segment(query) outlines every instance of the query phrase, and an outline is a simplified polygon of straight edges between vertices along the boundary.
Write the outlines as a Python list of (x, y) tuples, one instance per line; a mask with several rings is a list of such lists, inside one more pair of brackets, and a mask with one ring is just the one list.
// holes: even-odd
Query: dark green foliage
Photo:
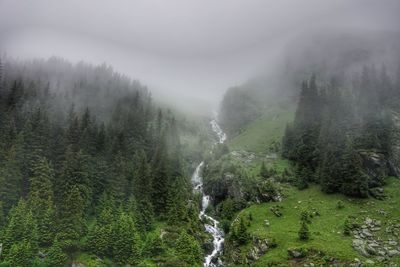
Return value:
[(164, 252), (164, 248), (162, 244), (162, 240), (159, 235), (158, 233), (151, 233), (147, 235), (146, 239), (143, 244), (142, 255), (146, 257), (156, 257), (160, 255)]
[[(307, 82), (303, 82), (301, 89), (296, 115), (293, 124), (288, 125), (282, 143), (282, 155), (287, 158), (296, 162), (296, 186), (301, 189), (307, 187), (307, 183), (314, 182), (319, 183), (324, 191), (328, 193), (338, 192), (355, 197), (367, 197), (370, 189), (384, 184), (385, 173), (380, 173), (371, 177), (371, 173), (366, 171), (364, 164), (365, 160), (361, 156), (362, 151), (378, 151), (386, 156), (386, 160), (390, 160), (391, 154), (391, 143), (393, 123), (389, 114), (393, 108), (389, 103), (389, 98), (394, 95), (391, 91), (391, 82), (383, 67), (379, 78), (373, 67), (365, 67), (359, 80), (350, 85), (343, 79), (333, 78), (326, 86), (318, 85), (314, 76)], [(386, 91), (383, 94), (380, 90)]]
[(166, 211), (166, 207), (165, 203), (167, 202), (168, 194), (169, 178), (167, 156), (167, 150), (165, 141), (166, 135), (162, 135), (155, 153), (153, 160), (153, 169), (152, 192), (152, 198), (154, 203), (154, 209), (156, 213), (161, 215), (165, 215)]
[[(3, 239), (3, 252), (2, 256), (9, 262), (16, 266), (20, 265), (25, 266), (29, 266), (36, 254), (38, 249), (38, 235), (37, 224), (32, 213), (27, 206), (26, 201), (20, 200), (17, 206), (10, 211), (8, 223), (4, 228)], [(20, 259), (23, 255), (27, 259)]]
[(300, 215), (300, 219), (302, 223), (303, 222), (310, 224), (308, 223), (311, 223), (310, 216), (311, 214), (307, 211), (302, 211)]
[(353, 230), (359, 228), (360, 226), (356, 221), (354, 217), (352, 216), (348, 216), (344, 222), (344, 226), (343, 224), (344, 229), (343, 231), (344, 235), (351, 235), (352, 231)]
[(150, 166), (147, 161), (144, 151), (140, 151), (135, 157), (135, 161), (138, 165), (134, 174), (133, 183), (133, 194), (136, 199), (138, 221), (138, 225), (145, 231), (150, 230), (154, 217), (153, 206), (151, 200), (152, 177), (151, 174)]
[(244, 219), (241, 217), (239, 217), (238, 222), (235, 223), (234, 232), (233, 237), (234, 235), (234, 239), (240, 244), (244, 244), (247, 243), (250, 237), (248, 233), (247, 232), (247, 226)]
[(60, 246), (56, 241), (50, 248), (45, 259), (45, 262), (46, 266), (62, 267), (66, 265), (68, 258), (64, 251), (63, 251)]
[(188, 266), (195, 266), (201, 261), (202, 257), (202, 251), (200, 246), (197, 240), (186, 232), (184, 229), (180, 234), (176, 244), (176, 248), (179, 254), (178, 256), (180, 260), (184, 261)]
[[(62, 60), (53, 58), (47, 61), (16, 63), (10, 63), (11, 68), (6, 72), (1, 71), (0, 110), (0, 236), (3, 249), (0, 264), (14, 266), (31, 266), (40, 261), (37, 254), (38, 248), (48, 254), (44, 263), (48, 266), (65, 266), (69, 260), (82, 252), (108, 258), (119, 264), (138, 265), (141, 260), (142, 239), (147, 241), (144, 250), (146, 257), (162, 256), (168, 253), (158, 236), (148, 236), (156, 220), (162, 220), (178, 229), (185, 228), (193, 235), (202, 230), (198, 218), (198, 208), (192, 203), (188, 204), (192, 197), (180, 144), (178, 131), (180, 124), (171, 113), (155, 109), (150, 94), (145, 87), (113, 71), (107, 66), (93, 67), (82, 63), (74, 66)], [(196, 256), (188, 265), (201, 262), (201, 257)], [(58, 81), (57, 86), (48, 79)]]
[(113, 230), (112, 226), (115, 219), (115, 215), (110, 208), (105, 207), (101, 212), (99, 217), (95, 224), (90, 230), (88, 234), (88, 249), (97, 255), (102, 256), (107, 256), (111, 255), (111, 249), (113, 237)]
[(126, 263), (130, 263), (135, 264), (140, 260), (141, 242), (140, 237), (135, 225), (133, 218), (127, 214), (122, 211), (112, 226), (112, 239), (113, 237), (112, 247), (113, 255), (117, 262), (121, 264)]
[(233, 199), (230, 197), (229, 197), (219, 204), (220, 216), (222, 218), (229, 219), (227, 220), (232, 220), (233, 217), (235, 213), (235, 207)]
[(22, 175), (17, 159), (17, 155), (16, 146), (12, 146), (6, 153), (4, 160), (0, 164), (0, 201), (2, 201), (3, 205), (4, 212), (8, 212), (12, 206), (16, 204), (18, 200), (21, 195), (22, 188), (21, 187), (22, 179)]
[(270, 174), (267, 169), (265, 165), (264, 161), (263, 161), (260, 168), (260, 176), (264, 178), (265, 179), (269, 177), (270, 175)]
[(35, 250), (32, 248), (32, 244), (28, 241), (24, 240), (22, 241), (16, 242), (12, 245), (5, 258), (5, 262), (9, 263), (12, 266), (29, 267), (31, 266), (35, 256)]
[(29, 205), (38, 224), (39, 240), (40, 244), (45, 246), (51, 244), (54, 238), (55, 230), (55, 213), (53, 200), (54, 198), (53, 188), (54, 172), (47, 160), (44, 158), (38, 158), (33, 168), (33, 173), (30, 179), (30, 188), (28, 200), (29, 201)]
[(344, 208), (345, 207), (342, 201), (338, 201), (336, 205), (336, 208), (339, 209), (339, 210)]
[(309, 239), (310, 237), (309, 228), (308, 230), (307, 222), (303, 220), (301, 220), (301, 224), (298, 234), (299, 239), (305, 241)]

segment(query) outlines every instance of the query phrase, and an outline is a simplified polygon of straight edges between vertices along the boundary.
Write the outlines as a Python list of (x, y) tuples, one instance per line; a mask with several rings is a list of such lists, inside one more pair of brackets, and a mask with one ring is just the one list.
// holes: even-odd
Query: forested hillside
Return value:
[(197, 216), (199, 207), (193, 201), (192, 191), (189, 183), (188, 166), (183, 156), (178, 131), (180, 127), (171, 112), (157, 108), (145, 86), (115, 72), (108, 65), (93, 66), (82, 63), (73, 65), (61, 59), (54, 58), (44, 61), (19, 62), (11, 59), (2, 61), (0, 71), (0, 266), (64, 266), (78, 259), (92, 266), (158, 264), (165, 266), (198, 266), (202, 260), (202, 230)]
[(365, 66), (360, 74), (353, 77), (347, 77), (352, 83), (346, 82), (345, 77), (334, 77), (328, 82), (317, 81), (315, 76), (311, 77), (309, 81), (303, 82), (298, 105), (294, 122), (287, 127), (282, 148), (282, 152), (285, 157), (297, 163), (298, 187), (306, 187), (308, 182), (315, 182), (320, 183), (324, 191), (329, 193), (341, 192), (347, 195), (359, 197), (375, 196), (379, 192), (373, 189), (385, 185), (385, 178), (389, 175), (398, 176), (398, 163), (395, 150), (398, 146), (398, 125), (396, 121), (398, 117), (400, 94), (399, 72), (394, 72), (391, 68), (388, 72), (384, 66), (378, 71), (372, 66)]
[(273, 75), (268, 74), (227, 90), (221, 104), (219, 117), (221, 125), (228, 135), (227, 143), (205, 168), (205, 189), (213, 198), (214, 207), (210, 211), (218, 216), (226, 233), (223, 260), (230, 266), (395, 266), (399, 263), (398, 214), (398, 197), (399, 157), (399, 133), (400, 67), (398, 59), (398, 35), (379, 32), (353, 34), (328, 32), (324, 34), (304, 36), (287, 46), (285, 64), (277, 65)]

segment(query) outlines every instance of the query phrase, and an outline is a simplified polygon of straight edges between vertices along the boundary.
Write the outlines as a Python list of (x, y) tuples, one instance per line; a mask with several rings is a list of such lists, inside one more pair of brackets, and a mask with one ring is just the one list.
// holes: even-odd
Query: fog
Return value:
[(344, 29), (348, 31), (398, 31), (400, 8), (400, 0), (341, 0), (335, 1), (307, 0), (303, 1), (229, 0), (206, 0), (202, 1), (182, 0), (88, 1), (72, 0), (68, 1), (34, 0), (0, 0), (0, 51), (10, 56), (25, 59), (40, 57), (61, 56), (75, 63), (81, 60), (96, 64), (105, 62), (121, 72), (146, 84), (158, 99), (168, 102), (174, 101), (183, 107), (204, 108), (215, 107), (228, 87), (240, 84), (253, 77), (274, 68), (278, 63), (286, 44), (307, 32), (331, 29)]

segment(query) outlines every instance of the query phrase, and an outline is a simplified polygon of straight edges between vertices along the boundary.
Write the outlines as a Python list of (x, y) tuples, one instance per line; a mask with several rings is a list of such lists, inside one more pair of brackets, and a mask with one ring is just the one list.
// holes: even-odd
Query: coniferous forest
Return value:
[(210, 1), (152, 0), (20, 1), (0, 0), (0, 267), (342, 267), (400, 267), (400, 0), (354, 0), (350, 1), (292, 0), (226, 0)]
[[(200, 259), (199, 237), (193, 236), (199, 226), (197, 215), (198, 207), (188, 201), (193, 198), (184, 159), (182, 159), (176, 121), (171, 113), (155, 106), (146, 87), (115, 72), (105, 65), (97, 67), (81, 64), (74, 66), (65, 61), (54, 58), (47, 61), (36, 61), (27, 63), (13, 62), (2, 65), (1, 107), (0, 200), (1, 214), (2, 266), (33, 266), (38, 260), (38, 252), (46, 250), (44, 264), (48, 266), (65, 266), (72, 254), (83, 251), (110, 258), (121, 264), (138, 264), (142, 259), (156, 257), (173, 252), (167, 251), (157, 235), (149, 233), (157, 222), (163, 222), (176, 230), (171, 238), (172, 250), (182, 247), (189, 250), (189, 254), (176, 255), (174, 264), (191, 265)], [(46, 69), (54, 69), (52, 79), (48, 79)]]
[(398, 140), (398, 131), (396, 122), (398, 118), (400, 94), (399, 77), (394, 82), (388, 75), (384, 64), (378, 71), (374, 66), (363, 66), (361, 73), (347, 78), (353, 82), (350, 87), (344, 77), (333, 77), (328, 82), (318, 81), (314, 75), (307, 81), (302, 82), (298, 105), (293, 123), (288, 125), (283, 138), (282, 153), (284, 157), (296, 162), (296, 173), (298, 177), (298, 187), (305, 188), (309, 182), (320, 183), (323, 191), (330, 193), (339, 192), (349, 196), (358, 197), (366, 197), (370, 194), (377, 194), (374, 189), (385, 185), (385, 177), (390, 175), (398, 177), (397, 154), (392, 150)]

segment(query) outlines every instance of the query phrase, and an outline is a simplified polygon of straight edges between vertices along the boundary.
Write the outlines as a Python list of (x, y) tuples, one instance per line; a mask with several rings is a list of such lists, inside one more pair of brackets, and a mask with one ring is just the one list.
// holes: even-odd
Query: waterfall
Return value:
[[(201, 210), (199, 214), (199, 219), (207, 222), (204, 224), (206, 232), (210, 233), (213, 237), (213, 250), (210, 254), (205, 256), (203, 267), (215, 267), (223, 265), (221, 260), (219, 256), (223, 249), (224, 239), (224, 235), (223, 231), (219, 227), (219, 223), (217, 220), (206, 214), (206, 210), (209, 204), (210, 200), (210, 196), (204, 194), (203, 185), (203, 180), (201, 174), (204, 163), (203, 160), (196, 168), (192, 176), (192, 181), (193, 187), (195, 191), (199, 192), (202, 197)], [(215, 132), (218, 138), (218, 143), (222, 144), (226, 139), (226, 135), (221, 129), (216, 120), (214, 119), (210, 121), (212, 130)]]

